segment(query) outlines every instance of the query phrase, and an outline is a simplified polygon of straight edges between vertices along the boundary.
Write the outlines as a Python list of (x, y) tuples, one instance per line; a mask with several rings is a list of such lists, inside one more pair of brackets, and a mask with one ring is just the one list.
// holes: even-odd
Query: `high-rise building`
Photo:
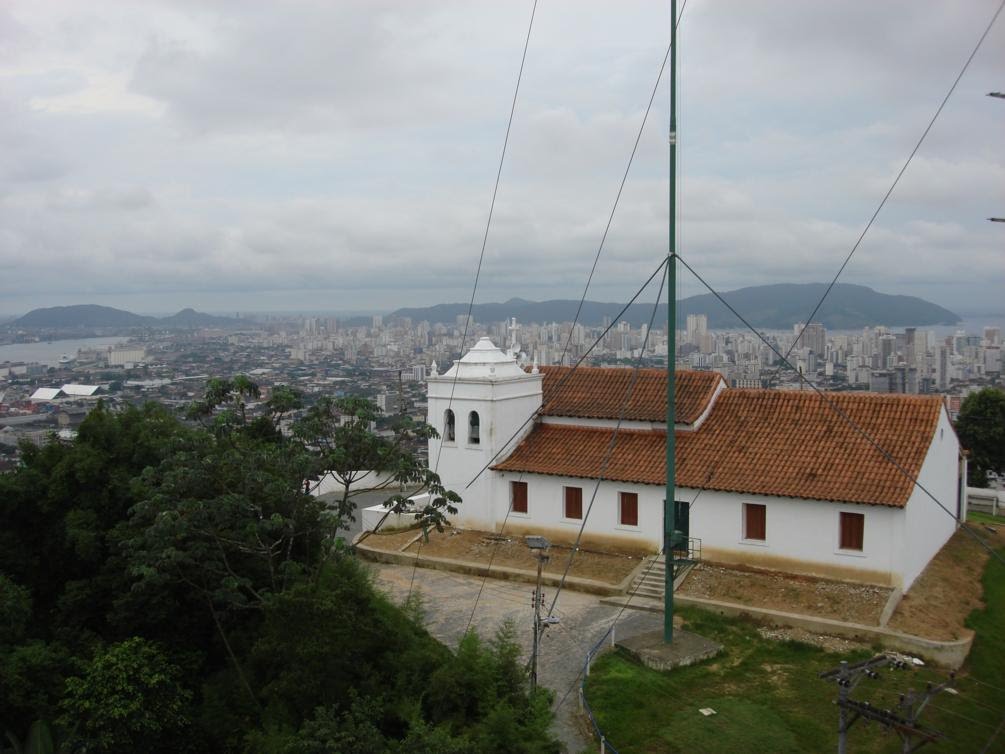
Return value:
[(918, 354), (917, 341), (917, 333), (916, 328), (907, 327), (904, 333), (904, 360), (908, 367), (916, 366)]
[(950, 381), (951, 346), (942, 345), (938, 347), (934, 362), (935, 380), (937, 389), (942, 390), (948, 389)]
[(811, 323), (806, 324), (798, 323), (794, 326), (794, 334), (798, 336), (795, 344), (795, 348), (800, 349), (808, 349), (813, 351), (819, 355), (823, 355), (826, 350), (826, 330), (822, 323)]
[(686, 320), (686, 342), (700, 346), (700, 338), (707, 333), (707, 315), (703, 314), (689, 314)]

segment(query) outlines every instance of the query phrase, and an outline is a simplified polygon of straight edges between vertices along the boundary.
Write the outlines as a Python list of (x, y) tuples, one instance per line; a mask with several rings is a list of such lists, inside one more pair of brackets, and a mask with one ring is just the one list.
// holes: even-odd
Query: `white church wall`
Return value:
[[(702, 539), (702, 559), (833, 578), (856, 580), (872, 583), (899, 585), (903, 568), (897, 562), (903, 518), (903, 510), (884, 506), (834, 503), (823, 501), (739, 494), (707, 490), (698, 495), (696, 490), (678, 490), (678, 499), (693, 501), (690, 516), (690, 535)], [(840, 512), (864, 514), (863, 547), (861, 551), (841, 550), (840, 545)], [(744, 503), (765, 505), (765, 540), (757, 541), (744, 539)]]
[[(505, 532), (516, 534), (530, 533), (541, 534), (557, 542), (574, 542), (583, 520), (564, 517), (564, 486), (574, 486), (582, 489), (582, 512), (587, 521), (584, 536), (595, 546), (619, 546), (659, 551), (662, 539), (662, 489), (648, 485), (635, 485), (605, 481), (601, 483), (594, 501), (592, 511), (586, 516), (597, 481), (590, 479), (556, 477), (544, 475), (493, 472), (499, 482), (494, 491), (495, 517), (501, 529), (502, 521), (506, 520)], [(619, 524), (619, 493), (623, 491), (638, 493), (638, 526), (630, 526)], [(510, 484), (514, 480), (528, 483), (528, 514), (512, 513), (506, 518), (510, 503)]]
[[(702, 539), (702, 558), (711, 561), (880, 584), (899, 585), (905, 574), (901, 544), (904, 528), (904, 510), (888, 507), (729, 493), (707, 490), (698, 495), (696, 490), (678, 488), (677, 500), (695, 501), (690, 514), (690, 536)], [(499, 482), (494, 491), (496, 531), (504, 521), (507, 534), (538, 533), (559, 541), (573, 541), (583, 520), (564, 518), (564, 486), (577, 486), (583, 490), (583, 516), (587, 514), (596, 480), (529, 474), (495, 472)], [(651, 485), (636, 485), (604, 481), (600, 485), (583, 533), (586, 546), (623, 546), (659, 551), (662, 545), (663, 513), (663, 488)], [(851, 551), (839, 548), (841, 511), (864, 515), (863, 550)], [(743, 503), (765, 504), (766, 529), (764, 542), (743, 539)], [(619, 524), (619, 494), (622, 490), (639, 494), (638, 527)], [(510, 506), (510, 481), (522, 481), (528, 484), (528, 514), (506, 513)]]
[(957, 474), (959, 453), (959, 443), (946, 412), (944, 408), (940, 411), (940, 419), (927, 455), (918, 476), (918, 481), (926, 489), (954, 515), (949, 514), (916, 485), (906, 507), (904, 544), (904, 587), (905, 591), (924, 569), (930, 560), (953, 534), (957, 526), (956, 516), (958, 505), (959, 483)]

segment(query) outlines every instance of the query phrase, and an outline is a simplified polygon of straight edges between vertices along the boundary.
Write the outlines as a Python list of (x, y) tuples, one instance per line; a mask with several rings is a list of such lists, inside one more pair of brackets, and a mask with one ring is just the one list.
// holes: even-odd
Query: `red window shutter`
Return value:
[(864, 538), (864, 514), (840, 512), (840, 549), (855, 550), (859, 551), (863, 550)]
[(761, 504), (744, 504), (745, 519), (744, 538), (751, 540), (759, 540), (764, 541), (766, 538), (766, 506)]
[(512, 512), (521, 513), (527, 513), (528, 509), (528, 486), (526, 482), (513, 481), (511, 484), (511, 508)]
[(582, 519), (582, 489), (577, 487), (564, 487), (564, 498), (565, 518), (572, 519)]
[(638, 493), (620, 492), (620, 524), (630, 526), (638, 526)]

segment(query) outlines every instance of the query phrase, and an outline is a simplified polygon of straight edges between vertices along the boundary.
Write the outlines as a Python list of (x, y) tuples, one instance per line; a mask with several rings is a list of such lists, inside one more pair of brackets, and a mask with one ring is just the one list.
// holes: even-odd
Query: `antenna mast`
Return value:
[(671, 0), (670, 124), (669, 129), (669, 242), (667, 260), (667, 295), (668, 299), (667, 324), (667, 393), (666, 426), (666, 482), (664, 506), (664, 553), (665, 563), (664, 606), (664, 643), (671, 643), (673, 638), (674, 538), (676, 527), (675, 480), (675, 375), (676, 327), (676, 160), (677, 126), (676, 110), (677, 60), (676, 30), (677, 24), (677, 0)]

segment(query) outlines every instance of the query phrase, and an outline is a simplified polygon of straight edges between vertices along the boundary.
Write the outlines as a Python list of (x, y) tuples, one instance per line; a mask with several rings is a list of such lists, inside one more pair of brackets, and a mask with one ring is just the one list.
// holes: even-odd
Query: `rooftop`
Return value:
[[(677, 431), (676, 483), (678, 487), (904, 507), (913, 491), (913, 483), (896, 469), (881, 452), (839, 416), (822, 396), (808, 392), (726, 389), (718, 397), (708, 417), (696, 431)], [(836, 407), (878, 443), (908, 474), (917, 477), (931, 444), (943, 405), (939, 397), (835, 392), (826, 396)], [(538, 425), (507, 459), (491, 468), (499, 470), (597, 479), (614, 430), (542, 423)], [(620, 430), (603, 478), (613, 481), (665, 485), (665, 431)]]
[[(624, 368), (577, 367), (544, 366), (539, 369), (544, 374), (542, 411), (543, 415), (599, 419), (618, 419), (664, 423), (666, 419), (667, 376), (664, 369), (638, 369), (628, 402), (624, 406), (624, 399), (636, 370)], [(676, 422), (680, 424), (694, 424), (706, 409), (723, 380), (717, 372), (677, 371), (675, 384)]]

